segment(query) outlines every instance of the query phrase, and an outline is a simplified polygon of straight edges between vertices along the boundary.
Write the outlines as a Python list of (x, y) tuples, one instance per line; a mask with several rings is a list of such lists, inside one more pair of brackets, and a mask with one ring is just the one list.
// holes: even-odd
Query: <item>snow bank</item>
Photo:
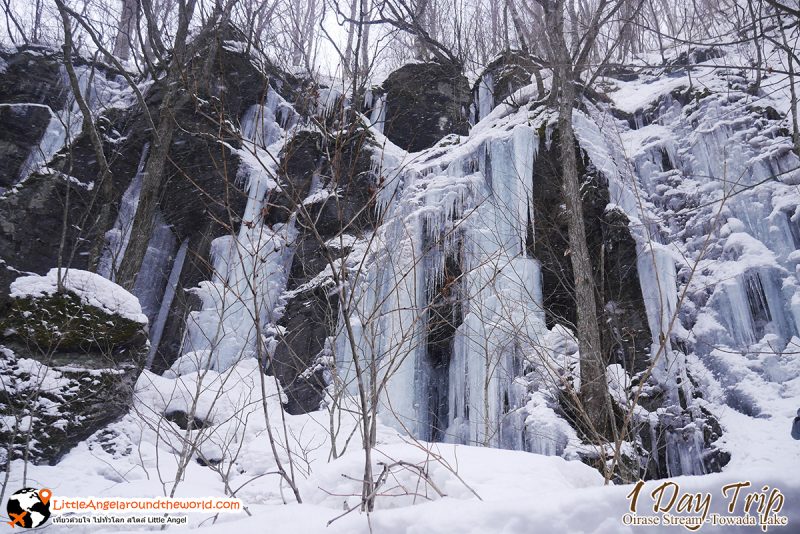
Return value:
[[(388, 444), (379, 444), (373, 452), (373, 471), (376, 475), (386, 469), (390, 474), (376, 501), (376, 509), (383, 510), (411, 507), (430, 501), (457, 499), (465, 500), (506, 501), (538, 486), (546, 487), (555, 492), (602, 486), (603, 478), (598, 471), (578, 461), (568, 461), (561, 458), (523, 452), (452, 444), (402, 441)], [(319, 466), (301, 490), (305, 498), (304, 502), (340, 510), (347, 504), (348, 508), (359, 505), (364, 465), (364, 455), (361, 449), (354, 448), (333, 462)]]
[[(147, 317), (143, 314), (138, 299), (120, 286), (94, 273), (80, 270), (71, 269), (62, 271), (64, 277), (63, 284), (68, 291), (78, 296), (84, 304), (99, 308), (112, 315), (118, 315), (130, 320), (143, 324), (148, 322)], [(18, 278), (11, 284), (10, 295), (14, 298), (22, 298), (31, 297), (36, 298), (56, 294), (58, 287), (58, 268), (53, 268), (45, 276), (31, 275)]]

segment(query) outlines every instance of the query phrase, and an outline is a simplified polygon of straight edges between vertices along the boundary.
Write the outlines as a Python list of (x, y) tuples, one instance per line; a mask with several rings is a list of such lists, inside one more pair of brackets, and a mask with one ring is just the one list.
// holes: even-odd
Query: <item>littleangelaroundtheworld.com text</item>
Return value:
[(54, 497), (51, 502), (51, 511), (56, 514), (63, 513), (91, 513), (101, 511), (134, 512), (168, 512), (172, 511), (187, 512), (237, 512), (243, 510), (241, 500), (233, 498), (171, 498), (167, 497), (145, 498), (89, 497)]

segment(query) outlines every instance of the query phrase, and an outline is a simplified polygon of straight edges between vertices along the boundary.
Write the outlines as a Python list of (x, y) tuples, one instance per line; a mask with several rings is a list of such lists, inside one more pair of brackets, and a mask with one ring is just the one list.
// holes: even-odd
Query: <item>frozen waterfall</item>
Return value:
[[(347, 319), (356, 335), (360, 369), (375, 369), (374, 377), (382, 392), (379, 411), (385, 422), (421, 438), (546, 452), (548, 444), (565, 440), (561, 431), (554, 427), (549, 440), (526, 440), (526, 425), (535, 426), (542, 422), (525, 411), (530, 389), (523, 377), (538, 353), (548, 354), (539, 263), (525, 252), (532, 222), (533, 168), (540, 139), (531, 125), (520, 124), (501, 135), (471, 141), (438, 159), (404, 167), (396, 174), (398, 192), (385, 208), (386, 223), (380, 227), (369, 254), (370, 266), (354, 287), (354, 304)], [(354, 391), (357, 382), (347, 332), (340, 327), (336, 348), (340, 379)]]

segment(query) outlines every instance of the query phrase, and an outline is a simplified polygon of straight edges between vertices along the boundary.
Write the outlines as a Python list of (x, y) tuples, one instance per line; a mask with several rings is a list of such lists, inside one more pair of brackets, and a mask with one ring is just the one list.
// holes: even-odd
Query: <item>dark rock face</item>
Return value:
[(281, 337), (272, 359), (270, 370), (279, 380), (287, 397), (286, 409), (289, 414), (305, 413), (319, 409), (323, 396), (323, 391), (327, 384), (325, 378), (326, 366), (320, 362), (326, 339), (334, 332), (338, 318), (338, 297), (336, 293), (330, 294), (333, 288), (332, 284), (324, 283), (292, 295), (286, 304), (281, 325), (286, 329)]
[[(73, 447), (106, 425), (116, 420), (128, 411), (133, 387), (141, 367), (143, 352), (126, 352), (106, 360), (105, 355), (80, 353), (58, 353), (45, 358), (29, 353), (25, 347), (11, 344), (0, 347), (3, 356), (0, 360), (0, 373), (5, 383), (15, 385), (0, 391), (0, 413), (6, 417), (21, 417), (17, 424), (0, 428), (0, 436), (5, 443), (14, 442), (12, 458), (22, 458), (27, 448), (29, 460), (36, 464), (54, 464)], [(54, 382), (57, 386), (44, 389), (38, 385), (44, 375), (49, 383)], [(0, 454), (0, 460), (5, 461), (5, 448)]]
[(319, 176), (325, 163), (324, 146), (325, 139), (321, 133), (310, 131), (301, 131), (293, 136), (292, 141), (282, 150), (280, 173), (282, 179), (280, 189), (272, 191), (267, 201), (267, 207), (264, 216), (267, 223), (271, 224), (287, 222), (299, 203), (307, 197), (311, 188), (315, 176)]
[(682, 52), (673, 60), (667, 63), (668, 68), (667, 72), (671, 72), (678, 69), (676, 68), (687, 67), (690, 69), (697, 64), (723, 57), (723, 51), (715, 47), (701, 47), (692, 47), (690, 50)]
[[(618, 208), (608, 209), (609, 195), (607, 180), (581, 151), (579, 155), (579, 171), (583, 177), (581, 188), (588, 245), (592, 258), (595, 283), (599, 290), (598, 315), (600, 321), (602, 352), (608, 364), (620, 364), (636, 382), (651, 363), (650, 347), (653, 342), (638, 275), (636, 244), (628, 229), (629, 219)], [(544, 305), (548, 328), (559, 323), (573, 329), (577, 318), (574, 297), (566, 215), (563, 211), (563, 194), (561, 188), (561, 168), (556, 139), (547, 150), (543, 135), (534, 170), (534, 215), (536, 223), (529, 239), (530, 248), (541, 263)], [(711, 444), (721, 436), (722, 431), (713, 415), (698, 404), (690, 404), (679, 387), (682, 396), (676, 406), (669, 405), (670, 413), (659, 417), (659, 422), (652, 432), (648, 422), (633, 424), (640, 438), (639, 458), (627, 458), (619, 467), (621, 472), (627, 470), (637, 476), (643, 469), (649, 478), (661, 478), (681, 473), (678, 460), (667, 458), (667, 435), (675, 443), (684, 438), (690, 446), (696, 426), (702, 430), (705, 449), (703, 453), (704, 468), (709, 472), (719, 471), (729, 460), (729, 455)], [(652, 411), (668, 404), (661, 386), (651, 378), (646, 393), (640, 399), (641, 406)], [(618, 424), (622, 422), (622, 413), (617, 409)], [(674, 347), (679, 358), (681, 347)], [(563, 408), (568, 413), (571, 408), (565, 404)]]
[(50, 121), (51, 113), (62, 108), (66, 100), (66, 90), (62, 85), (61, 66), (61, 56), (53, 52), (34, 48), (23, 50), (15, 54), (8, 54), (0, 51), (0, 63), (3, 67), (0, 81), (0, 112), (0, 188), (11, 187), (18, 180), (22, 167), (31, 151), (42, 137)]
[[(222, 29), (201, 49), (193, 60), (191, 87), (198, 98), (190, 101), (176, 111), (176, 120), (181, 127), (173, 139), (169, 166), (159, 205), (165, 219), (180, 242), (188, 240), (186, 259), (180, 273), (178, 286), (151, 369), (155, 372), (164, 372), (179, 357), (186, 319), (191, 311), (199, 308), (198, 298), (189, 290), (200, 282), (212, 278), (209, 258), (210, 243), (216, 237), (237, 232), (247, 200), (247, 185), (240, 177), (240, 156), (232, 150), (241, 148), (241, 140), (218, 120), (222, 117), (231, 124), (237, 125), (250, 106), (264, 102), (270, 85), (285, 98), (295, 98), (300, 82), (267, 64), (260, 71), (244, 53), (221, 46), (224, 40), (237, 38), (237, 33), (230, 29)], [(160, 87), (147, 98), (155, 108), (161, 100), (164, 88)], [(216, 141), (221, 132), (229, 148)]]
[[(244, 52), (223, 46), (224, 40), (240, 38), (232, 29), (222, 29), (198, 47), (188, 68), (187, 87), (193, 94), (172, 111), (179, 126), (172, 141), (169, 159), (159, 195), (158, 212), (175, 237), (173, 250), (160, 251), (167, 260), (157, 267), (162, 271), (153, 281), (162, 295), (179, 245), (186, 240), (188, 248), (152, 369), (165, 370), (178, 357), (187, 314), (197, 307), (197, 299), (187, 290), (210, 278), (209, 244), (217, 236), (236, 232), (247, 200), (246, 185), (240, 176), (239, 138), (228, 125), (237, 125), (249, 107), (264, 101), (269, 85), (289, 101), (300, 99), (301, 82), (267, 64), (258, 69)], [(55, 155), (42, 172), (36, 173), (0, 196), (0, 258), (3, 268), (0, 272), (0, 305), (8, 300), (7, 284), (21, 272), (44, 273), (57, 264), (87, 270), (90, 246), (110, 229), (96, 225), (101, 210), (96, 182), (99, 171), (94, 152), (87, 135), (80, 135), (68, 146)], [(4, 74), (0, 78), (0, 102), (16, 104), (0, 108), (0, 188), (16, 183), (21, 165), (42, 136), (52, 113), (65, 107), (69, 90), (64, 78), (60, 51), (23, 49), (13, 54), (0, 54)], [(105, 151), (113, 179), (113, 197), (111, 201), (111, 223), (116, 219), (121, 200), (148, 153), (148, 143), (152, 143), (150, 122), (137, 106), (124, 110), (112, 108), (103, 111), (95, 126), (105, 141)], [(165, 88), (157, 81), (144, 96), (155, 123)], [(94, 65), (109, 76), (117, 74), (104, 65)], [(86, 64), (85, 59), (73, 58), (76, 65)], [(160, 245), (151, 238), (150, 247)], [(225, 143), (217, 140), (222, 131)], [(62, 229), (65, 243), (61, 248)]]
[[(331, 138), (313, 137), (303, 133), (295, 137), (299, 147), (295, 151), (293, 140), (284, 152), (282, 180), (293, 183), (284, 186), (285, 195), (292, 191), (302, 199), (307, 195), (311, 175), (316, 174), (321, 184), (332, 194), (304, 202), (296, 221), (299, 232), (288, 284), (286, 304), (279, 325), (285, 328), (273, 356), (271, 370), (280, 380), (288, 399), (286, 410), (293, 414), (317, 410), (324, 395), (326, 365), (321, 364), (327, 338), (333, 334), (338, 318), (339, 303), (333, 280), (328, 278), (311, 282), (332, 262), (349, 253), (349, 246), (338, 246), (353, 238), (358, 239), (365, 230), (374, 226), (373, 196), (375, 182), (370, 170), (371, 136), (357, 125), (349, 131)], [(332, 161), (325, 158), (325, 145), (340, 147), (336, 151), (337, 157)]]
[(97, 215), (99, 206), (93, 203), (94, 193), (86, 183), (69, 181), (64, 175), (35, 173), (13, 191), (0, 198), (0, 257), (13, 267), (23, 271), (42, 273), (57, 265), (62, 231), (66, 212), (67, 227), (63, 258), (65, 263), (76, 268), (85, 268), (87, 255), (92, 241), (97, 235), (97, 229), (91, 227), (91, 220)]
[(18, 104), (12, 107), (0, 107), (0, 167), (3, 171), (0, 175), (0, 187), (7, 188), (17, 182), (22, 168), (32, 149), (43, 135), (49, 123), (51, 115), (47, 108), (31, 105)]
[[(241, 148), (241, 142), (232, 130), (219, 122), (226, 120), (235, 125), (250, 106), (262, 102), (270, 85), (264, 74), (255, 68), (244, 54), (219, 46), (227, 34), (225, 29), (199, 49), (191, 64), (188, 88), (195, 94), (181, 108), (174, 110), (175, 119), (179, 126), (173, 138), (170, 153), (170, 164), (165, 177), (160, 204), (161, 211), (180, 241), (185, 238), (196, 238), (200, 233), (209, 232), (218, 235), (238, 228), (238, 215), (243, 213), (247, 198), (246, 185), (238, 179), (240, 159), (233, 150)], [(166, 88), (159, 86), (147, 98), (152, 107), (160, 103)], [(220, 135), (230, 148), (216, 141)]]
[[(0, 81), (0, 101), (16, 103), (14, 107), (0, 107), (0, 136), (17, 129), (26, 130), (25, 118), (30, 116), (34, 126), (42, 122), (41, 130), (34, 128), (27, 130), (25, 139), (17, 137), (13, 143), (17, 150), (0, 142), (0, 182), (15, 186), (0, 195), (0, 258), (11, 269), (42, 274), (57, 265), (60, 251), (63, 265), (83, 269), (87, 268), (88, 253), (92, 243), (108, 229), (98, 228), (97, 221), (102, 207), (95, 182), (98, 174), (96, 157), (88, 136), (79, 134), (68, 149), (63, 149), (52, 158), (47, 167), (17, 183), (21, 165), (40, 140), (53, 112), (64, 108), (68, 91), (62, 81), (60, 54), (43, 49), (25, 50), (6, 57), (6, 73)], [(138, 122), (144, 123), (143, 117), (136, 111), (111, 108), (102, 112), (95, 124), (105, 143), (105, 151), (113, 178), (113, 190), (110, 202), (112, 220), (116, 216), (120, 199), (136, 171), (146, 134), (143, 128), (136, 128)], [(9, 117), (17, 124), (7, 124), (2, 117), (21, 109), (25, 117)], [(97, 76), (115, 74), (105, 66), (96, 64)], [(5, 300), (8, 291), (1, 291), (0, 304)], [(65, 244), (61, 249), (62, 230)], [(86, 63), (76, 58), (76, 64)]]
[(5, 331), (13, 331), (12, 337), (18, 337), (42, 349), (61, 351), (98, 351), (106, 352), (132, 345), (141, 347), (145, 345), (146, 341), (142, 324), (125, 318), (112, 315), (100, 309), (84, 304), (79, 296), (68, 291), (62, 294), (55, 294), (45, 298), (13, 298), (11, 304), (5, 308), (5, 316), (0, 322), (0, 328)]
[(14, 53), (8, 53), (0, 50), (0, 57), (3, 61), (5, 68), (3, 75), (0, 79), (0, 101), (7, 103), (32, 103), (48, 106), (54, 110), (62, 109), (66, 101), (66, 88), (62, 86), (62, 78), (61, 69), (63, 57), (61, 53), (47, 48), (33, 46), (21, 48)]
[[(608, 358), (607, 364), (619, 363), (632, 375), (649, 366), (649, 350), (652, 340), (638, 277), (636, 245), (627, 227), (627, 217), (618, 210), (605, 211), (609, 201), (608, 185), (605, 178), (581, 155), (584, 180), (582, 185), (584, 218), (590, 254), (592, 254), (595, 282), (601, 290), (602, 301), (598, 302), (603, 354)], [(560, 163), (554, 141), (549, 151), (542, 140), (534, 171), (534, 234), (531, 240), (533, 256), (540, 259), (542, 266), (544, 306), (548, 328), (558, 323), (569, 327), (576, 324), (576, 311), (572, 289), (573, 278), (569, 247), (566, 215), (563, 211), (563, 194), (561, 188)]]
[[(159, 374), (167, 370), (181, 354), (181, 348), (186, 325), (192, 311), (200, 310), (201, 304), (200, 299), (190, 290), (200, 282), (209, 278), (211, 270), (208, 260), (209, 247), (207, 240), (204, 245), (189, 245), (189, 249), (194, 251), (192, 256), (187, 256), (179, 275), (179, 280), (164, 325), (160, 342), (153, 356), (149, 369), (153, 372)], [(205, 257), (196, 251), (205, 251)]]
[[(200, 305), (190, 289), (211, 278), (210, 242), (218, 236), (237, 232), (247, 199), (246, 188), (240, 169), (240, 138), (224, 124), (237, 125), (250, 106), (264, 102), (269, 87), (307, 113), (317, 104), (304, 96), (304, 83), (269, 65), (255, 66), (247, 55), (224, 43), (239, 38), (233, 29), (222, 29), (198, 47), (187, 68), (190, 96), (172, 111), (179, 126), (172, 140), (168, 163), (159, 194), (158, 212), (172, 233), (174, 250), (162, 250), (166, 259), (154, 281), (162, 294), (180, 243), (187, 242), (187, 250), (151, 370), (165, 371), (179, 355), (187, 316)], [(23, 272), (43, 273), (60, 263), (71, 268), (86, 269), (90, 246), (110, 228), (97, 227), (101, 204), (97, 199), (96, 181), (99, 170), (88, 136), (80, 135), (69, 146), (57, 153), (42, 171), (32, 175), (0, 197), (0, 304), (9, 304), (8, 285)], [(331, 140), (318, 133), (300, 131), (281, 156), (279, 175), (283, 188), (272, 196), (263, 217), (269, 223), (286, 222), (315, 183), (339, 192), (337, 197), (308, 203), (298, 225), (301, 230), (290, 283), (292, 289), (308, 281), (325, 268), (329, 254), (337, 258), (348, 251), (320, 243), (311, 228), (327, 239), (344, 232), (355, 234), (368, 225), (372, 210), (364, 209), (371, 197), (368, 155), (360, 153), (368, 136), (358, 128)], [(15, 184), (22, 164), (43, 135), (52, 112), (65, 108), (69, 91), (63, 77), (63, 58), (58, 51), (23, 51), (2, 56), (4, 73), (0, 82), (0, 101), (21, 105), (0, 108), (0, 155), (3, 171), (0, 187)], [(277, 353), (274, 370), (290, 394), (290, 411), (316, 410), (324, 383), (321, 370), (305, 372), (312, 367), (335, 323), (337, 302), (314, 288), (287, 301), (289, 336)], [(145, 114), (136, 108), (104, 110), (96, 125), (104, 141), (113, 179), (111, 221), (115, 221), (122, 198), (149, 153), (151, 129)], [(61, 350), (76, 354), (100, 350), (81, 344), (85, 329), (75, 327), (72, 338), (61, 340)], [(165, 88), (157, 81), (144, 97), (156, 124)], [(76, 305), (65, 295), (57, 312), (64, 316)], [(325, 146), (337, 143), (335, 161), (328, 161)], [(24, 302), (15, 302), (14, 310), (25, 312)], [(28, 332), (42, 346), (47, 340)], [(334, 317), (326, 322), (319, 318), (332, 312)], [(226, 143), (217, 142), (221, 131)]]
[(44, 133), (51, 117), (51, 112), (62, 108), (66, 100), (66, 92), (63, 86), (60, 68), (60, 55), (47, 50), (31, 49), (25, 49), (15, 54), (7, 54), (0, 51), (0, 65), (4, 65), (0, 81), (0, 102), (6, 105), (0, 107), (0, 179), (0, 189), (12, 186), (18, 180), (21, 169), (31, 150), (39, 141)]
[(623, 81), (632, 81), (638, 79), (639, 76), (634, 69), (624, 65), (611, 63), (605, 66), (602, 70), (602, 75), (606, 77), (612, 78)]
[(0, 438), (5, 443), (12, 443), (12, 459), (27, 455), (33, 463), (55, 463), (74, 446), (104, 426), (122, 416), (129, 408), (134, 384), (141, 369), (146, 346), (144, 325), (84, 303), (71, 293), (41, 297), (18, 299), (4, 310), (0, 328), (4, 333), (0, 350), (0, 377), (4, 386), (0, 391), (0, 415), (15, 423), (0, 427)]
[[(0, 189), (11, 187), (18, 181), (23, 166), (37, 146), (54, 114), (65, 108), (70, 90), (63, 66), (63, 53), (46, 48), (33, 45), (22, 47), (13, 53), (0, 51), (0, 104), (0, 157)], [(115, 76), (119, 73), (100, 63), (93, 65), (97, 76)], [(77, 65), (87, 65), (86, 61), (76, 56), (72, 61)]]
[(373, 140), (371, 135), (359, 122), (353, 122), (347, 130), (325, 141), (334, 147), (332, 160), (327, 161), (322, 173), (322, 179), (325, 187), (337, 193), (328, 197), (304, 202), (304, 215), (298, 219), (298, 225), (307, 232), (313, 227), (323, 239), (329, 240), (345, 234), (361, 237), (364, 231), (375, 226), (374, 195), (380, 182), (372, 173), (371, 158), (373, 151)]
[(25, 274), (10, 266), (2, 259), (0, 259), (0, 310), (5, 307), (6, 303), (10, 301), (9, 291), (11, 283), (18, 277)]
[[(178, 354), (188, 312), (196, 306), (196, 299), (185, 290), (210, 277), (209, 244), (214, 237), (236, 230), (246, 201), (245, 186), (238, 178), (239, 158), (229, 147), (238, 148), (238, 138), (226, 139), (228, 146), (216, 141), (221, 115), (235, 125), (249, 106), (263, 100), (267, 85), (266, 77), (241, 53), (222, 49), (217, 53), (198, 54), (191, 73), (212, 73), (193, 82), (199, 98), (173, 111), (181, 127), (172, 141), (170, 159), (160, 195), (159, 210), (179, 244), (184, 240), (190, 243), (153, 369), (167, 368)], [(58, 152), (42, 172), (36, 173), (0, 196), (0, 306), (8, 302), (8, 284), (22, 272), (44, 273), (59, 263), (72, 268), (86, 269), (89, 249), (109, 228), (98, 228), (97, 222), (101, 207), (95, 182), (99, 171), (94, 151), (87, 135), (79, 135), (70, 146)], [(4, 75), (0, 77), (0, 102), (34, 104), (0, 108), (0, 135), (0, 188), (16, 181), (21, 163), (43, 135), (52, 110), (63, 109), (69, 89), (62, 80), (62, 57), (57, 51), (25, 51), (3, 56)], [(104, 111), (95, 125), (105, 142), (105, 151), (113, 178), (113, 197), (111, 201), (111, 222), (115, 221), (122, 197), (147, 153), (147, 143), (151, 141), (150, 122), (137, 106), (126, 110), (112, 108)], [(164, 89), (156, 84), (145, 96), (154, 120), (158, 121), (158, 108)], [(167, 258), (158, 281), (163, 292), (176, 250), (163, 252)], [(19, 137), (6, 119), (26, 126), (21, 129), (28, 137)], [(276, 75), (284, 94), (294, 89), (291, 83)], [(96, 65), (109, 75), (113, 74), (106, 66)], [(206, 66), (207, 57), (217, 59)], [(75, 57), (76, 65), (86, 62)], [(60, 242), (65, 229), (63, 250)]]
[[(0, 109), (0, 333), (8, 331), (0, 346), (0, 379), (15, 386), (0, 392), (0, 414), (17, 419), (13, 426), (0, 427), (0, 439), (13, 443), (16, 457), (29, 448), (34, 462), (55, 462), (77, 443), (126, 412), (145, 351), (145, 333), (138, 325), (86, 308), (73, 295), (57, 295), (43, 303), (35, 299), (9, 300), (8, 285), (24, 271), (43, 273), (61, 261), (72, 268), (85, 269), (90, 245), (109, 229), (98, 227), (97, 164), (88, 136), (80, 135), (48, 163), (48, 167), (17, 184), (20, 168), (44, 132), (53, 110), (62, 109), (66, 101), (60, 55), (53, 52), (24, 50), (13, 55), (0, 55), (0, 102), (15, 104)], [(320, 409), (331, 363), (327, 343), (336, 330), (341, 305), (333, 277), (322, 275), (330, 263), (342, 259), (377, 223), (373, 199), (382, 179), (372, 175), (372, 135), (338, 104), (319, 123), (321, 131), (297, 130), (280, 155), (275, 175), (280, 187), (271, 192), (261, 216), (269, 226), (294, 221), (297, 233), (279, 327), (267, 371), (281, 381), (291, 415)], [(201, 306), (191, 288), (212, 277), (209, 253), (213, 238), (237, 233), (246, 204), (247, 187), (236, 127), (250, 106), (264, 102), (270, 85), (302, 115), (314, 114), (316, 89), (266, 64), (258, 69), (244, 53), (225, 46), (224, 40), (239, 38), (222, 30), (199, 49), (187, 66), (185, 97), (171, 110), (178, 125), (159, 192), (158, 211), (174, 238), (158, 282), (161, 296), (170, 271), (176, 268), (177, 284), (151, 370), (163, 373), (179, 356), (189, 314)], [(608, 182), (586, 157), (581, 157), (583, 209), (600, 301), (602, 354), (635, 376), (649, 366), (652, 340), (638, 277), (636, 245), (623, 212), (609, 208)], [(459, 67), (439, 63), (409, 64), (392, 73), (381, 88), (386, 98), (385, 134), (402, 148), (416, 152), (436, 145), (441, 152), (468, 132), (467, 106), (478, 101), (478, 85), (471, 90)], [(547, 148), (542, 134), (534, 175), (534, 216), (528, 235), (528, 253), (541, 261), (547, 326), (576, 324), (576, 313), (556, 141)], [(419, 386), (427, 440), (443, 440), (448, 413), (447, 382), (454, 335), (462, 320), (459, 257), (447, 257), (441, 278), (429, 289), (426, 338), (426, 383)], [(113, 176), (112, 222), (151, 139), (150, 125), (140, 109), (106, 109), (97, 121)], [(637, 429), (648, 477), (668, 476), (667, 436), (680, 440), (682, 429), (700, 427), (706, 446), (723, 433), (713, 415), (683, 399), (651, 435), (649, 427)], [(492, 106), (530, 82), (538, 68), (535, 60), (513, 50), (502, 55), (485, 70), (492, 78)], [(164, 415), (179, 427), (199, 429), (214, 424), (178, 411)], [(156, 122), (166, 88), (157, 81), (146, 94), (147, 105)], [(694, 51), (665, 68), (681, 68), (714, 57), (714, 50)], [(729, 460), (724, 451), (708, 448), (703, 453), (708, 471), (718, 470)], [(702, 99), (699, 91), (677, 89), (656, 106)], [(652, 411), (668, 404), (654, 382), (641, 405)], [(656, 108), (625, 117), (635, 127), (656, 118)], [(44, 368), (56, 385), (41, 391), (36, 380)], [(184, 243), (185, 262), (174, 264), (177, 247)], [(208, 466), (219, 460), (198, 458)], [(589, 99), (601, 98), (587, 89)]]
[[(63, 151), (57, 154), (46, 169), (31, 175), (25, 180), (0, 196), (0, 260), (4, 260), (9, 267), (22, 271), (42, 274), (57, 264), (61, 252), (62, 265), (86, 270), (89, 251), (94, 240), (108, 229), (98, 227), (97, 222), (101, 208), (95, 185), (97, 170), (94, 152), (87, 136), (80, 136), (73, 144), (69, 152)], [(115, 218), (122, 195), (135, 174), (141, 149), (142, 137), (133, 133), (123, 143), (115, 144), (114, 137), (127, 130), (132, 115), (116, 111), (105, 115), (98, 121), (98, 129), (106, 135), (106, 151), (114, 182), (111, 215)], [(8, 294), (4, 291), (0, 296), (0, 304)], [(64, 246), (60, 247), (63, 230)]]
[(462, 259), (455, 255), (447, 257), (444, 264), (444, 271), (441, 281), (437, 281), (427, 295), (428, 300), (426, 352), (426, 365), (429, 369), (428, 376), (428, 383), (422, 386), (427, 393), (428, 406), (425, 414), (426, 420), (421, 427), (428, 429), (428, 434), (420, 437), (430, 441), (442, 441), (446, 434), (449, 414), (449, 367), (454, 348), (454, 339), (456, 331), (463, 321), (462, 306), (463, 288), (458, 282), (463, 273), (461, 268)]
[(453, 133), (463, 135), (467, 133), (469, 128), (466, 111), (470, 101), (470, 90), (468, 84), (459, 67), (432, 62), (406, 65), (389, 75), (382, 85), (386, 95), (386, 112), (384, 132), (389, 139), (402, 148), (414, 152), (433, 146), (443, 137)]
[[(519, 50), (506, 50), (488, 65), (481, 74), (472, 89), (473, 112), (472, 121), (477, 122), (480, 118), (479, 114), (482, 104), (490, 109), (502, 102), (519, 89), (530, 84), (532, 79), (540, 69), (536, 61), (528, 54)], [(481, 84), (488, 88), (487, 81), (491, 78), (491, 102), (481, 102)]]

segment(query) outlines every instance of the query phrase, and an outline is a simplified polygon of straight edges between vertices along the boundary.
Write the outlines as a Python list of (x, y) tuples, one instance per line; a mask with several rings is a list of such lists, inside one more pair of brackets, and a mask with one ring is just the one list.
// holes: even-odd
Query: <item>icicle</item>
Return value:
[(257, 352), (257, 331), (277, 319), (274, 314), (286, 285), (293, 252), (289, 244), (293, 242), (296, 232), (293, 219), (288, 224), (265, 225), (261, 214), (267, 191), (275, 186), (276, 162), (269, 154), (262, 154), (261, 161), (270, 163), (266, 170), (257, 162), (250, 162), (251, 152), (265, 151), (277, 153), (285, 136), (282, 125), (294, 124), (295, 116), (293, 110), (280, 113), (285, 101), (270, 88), (264, 105), (251, 106), (245, 114), (241, 124), (243, 137), (253, 145), (240, 152), (244, 164), (240, 168), (240, 181), (244, 182), (248, 195), (238, 235), (222, 235), (212, 241), (210, 254), (213, 271), (212, 280), (201, 282), (195, 292), (203, 302), (201, 309), (190, 313), (182, 349), (183, 356), (173, 364), (172, 372), (177, 375), (202, 365), (215, 370), (225, 370), (244, 358), (253, 357)]
[(132, 292), (139, 300), (143, 310), (152, 324), (155, 319), (159, 309), (159, 303), (163, 295), (169, 274), (168, 270), (171, 257), (177, 248), (177, 240), (170, 225), (166, 224), (160, 210), (155, 210), (153, 231)]
[(173, 301), (185, 260), (188, 248), (189, 240), (185, 239), (182, 243), (178, 251), (173, 263), (156, 320), (152, 323), (152, 327), (150, 335), (150, 349), (146, 358), (145, 369), (150, 370), (154, 357), (158, 350), (165, 326)]
[[(45, 131), (40, 141), (30, 152), (20, 169), (18, 181), (25, 180), (29, 175), (48, 163), (56, 153), (80, 134), (82, 127), (82, 113), (72, 93), (69, 79), (65, 66), (60, 66), (61, 87), (70, 88), (64, 109), (56, 111), (51, 110), (51, 118)], [(108, 86), (112, 84), (104, 77), (102, 72), (85, 65), (79, 65), (75, 68), (78, 79), (79, 89), (86, 100), (90, 110), (94, 111), (101, 105), (107, 105), (112, 91)]]
[(122, 263), (129, 241), (141, 191), (143, 176), (149, 150), (149, 143), (146, 143), (142, 150), (136, 173), (122, 197), (116, 221), (112, 229), (106, 232), (106, 243), (98, 267), (98, 274), (111, 280), (115, 280), (117, 270)]
[(385, 120), (386, 106), (386, 95), (381, 95), (375, 103), (370, 115), (370, 122), (373, 128), (378, 132), (383, 133)]
[(272, 87), (268, 87), (264, 104), (256, 104), (249, 107), (241, 119), (241, 131), (243, 139), (252, 142), (259, 148), (266, 149), (279, 141), (284, 134), (284, 130), (288, 130), (296, 126), (299, 121), (299, 117), (291, 105), (282, 98)]
[(481, 120), (488, 116), (494, 108), (495, 104), (494, 99), (494, 86), (492, 73), (489, 72), (482, 76), (479, 82), (478, 93), (478, 114), (476, 122)]
[(653, 343), (657, 346), (663, 341), (669, 349), (669, 338), (670, 328), (674, 329), (678, 327), (679, 321), (673, 319), (677, 304), (677, 282), (675, 261), (669, 249), (656, 243), (651, 243), (640, 247), (637, 256), (638, 274), (648, 318), (648, 324), (653, 337)]
[[(425, 319), (429, 295), (442, 285), (447, 257), (461, 257), (464, 266), (463, 287), (470, 299), (463, 303), (463, 323), (456, 329), (447, 379), (447, 427), (443, 440), (518, 448), (525, 447), (526, 417), (522, 410), (527, 388), (516, 379), (522, 374), (523, 361), (546, 332), (542, 307), (540, 264), (526, 255), (525, 241), (531, 217), (533, 166), (539, 141), (534, 129), (520, 125), (502, 137), (477, 145), (474, 152), (464, 152), (444, 165), (434, 163), (405, 171), (399, 180), (403, 185), (398, 202), (386, 207), (394, 212), (379, 232), (378, 244), (369, 270), (357, 288), (359, 307), (350, 318), (359, 354), (353, 355), (346, 332), (340, 328), (336, 349), (341, 378), (353, 385), (353, 356), (359, 358), (365, 370), (374, 356), (380, 363), (380, 378), (387, 380), (382, 412), (385, 421), (418, 436), (431, 436), (429, 402), (430, 388), (439, 384), (426, 350), (427, 323)], [(367, 319), (376, 316), (375, 303), (381, 303), (377, 321)]]
[(666, 457), (668, 476), (691, 475), (701, 475), (707, 472), (702, 458), (703, 450), (705, 449), (702, 432), (697, 426), (695, 422), (689, 422), (685, 425), (677, 428), (667, 428), (666, 433)]
[(64, 119), (60, 114), (53, 114), (51, 110), (51, 118), (42, 137), (37, 146), (32, 149), (25, 161), (20, 168), (18, 181), (22, 181), (35, 171), (45, 164), (64, 146), (67, 135), (67, 131), (62, 123)]

